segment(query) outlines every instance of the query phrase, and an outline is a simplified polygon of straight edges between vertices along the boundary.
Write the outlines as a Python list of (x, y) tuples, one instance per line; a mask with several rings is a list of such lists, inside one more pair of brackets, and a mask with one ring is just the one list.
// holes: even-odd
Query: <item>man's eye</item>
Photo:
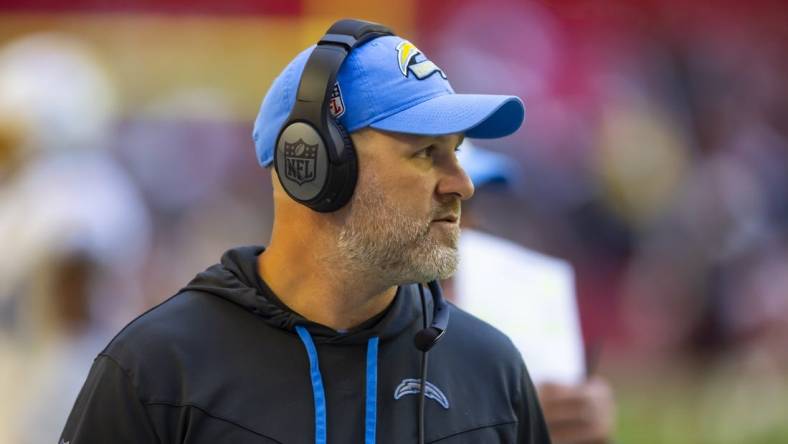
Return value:
[(434, 146), (430, 146), (420, 150), (414, 154), (414, 157), (419, 158), (428, 158), (432, 156), (434, 150)]

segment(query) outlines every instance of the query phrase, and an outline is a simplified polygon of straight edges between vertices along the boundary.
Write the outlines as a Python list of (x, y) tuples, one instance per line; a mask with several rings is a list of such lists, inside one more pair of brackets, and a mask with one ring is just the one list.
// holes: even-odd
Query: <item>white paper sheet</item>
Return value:
[(565, 384), (576, 384), (582, 382), (585, 376), (584, 351), (574, 287), (574, 275), (571, 267), (567, 262), (534, 252), (511, 242), (473, 230), (463, 229), (460, 245), (460, 264), (455, 280), (456, 304), (507, 334), (522, 354), (534, 383), (553, 382)]

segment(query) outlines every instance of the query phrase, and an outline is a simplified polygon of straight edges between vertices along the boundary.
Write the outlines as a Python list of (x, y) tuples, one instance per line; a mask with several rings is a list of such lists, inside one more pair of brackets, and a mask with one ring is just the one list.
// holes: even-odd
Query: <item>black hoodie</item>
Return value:
[[(309, 321), (288, 309), (257, 276), (257, 258), (263, 247), (244, 247), (227, 251), (220, 262), (201, 273), (185, 289), (127, 325), (96, 359), (63, 431), (60, 442), (77, 443), (413, 443), (417, 441), (419, 382), (421, 353), (415, 347), (413, 337), (422, 327), (421, 301), (417, 285), (400, 286), (392, 304), (380, 315), (345, 333)], [(446, 334), (429, 353), (425, 415), (426, 442), (455, 443), (550, 443), (535, 392), (519, 353), (508, 338), (490, 326), (450, 304), (450, 321)], [(428, 302), (427, 313), (430, 318), (433, 309)]]

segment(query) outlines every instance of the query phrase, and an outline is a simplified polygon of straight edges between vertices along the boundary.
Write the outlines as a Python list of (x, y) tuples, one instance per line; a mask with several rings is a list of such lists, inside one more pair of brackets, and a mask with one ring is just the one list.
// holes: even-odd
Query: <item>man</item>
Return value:
[(466, 140), (461, 147), (459, 159), (479, 194), (463, 211), (459, 268), (446, 287), (448, 297), (459, 306), (496, 327), (509, 336), (525, 358), (533, 381), (536, 385), (550, 435), (555, 444), (587, 443), (598, 444), (611, 442), (614, 429), (615, 405), (610, 387), (606, 380), (587, 367), (576, 301), (572, 266), (568, 262), (533, 251), (511, 241), (483, 231), (484, 221), (481, 213), (485, 195), (500, 194), (512, 189), (520, 176), (516, 161), (502, 154), (479, 148)]
[(475, 443), (550, 443), (533, 386), (518, 352), (503, 334), (444, 301), (434, 280), (448, 277), (456, 269), (461, 201), (471, 197), (474, 187), (454, 156), (463, 136), (492, 138), (514, 133), (525, 117), (522, 102), (515, 97), (455, 95), (442, 71), (413, 45), (375, 24), (340, 20), (318, 44), (296, 56), (275, 81), (264, 99), (253, 135), (260, 164), (273, 169), (275, 221), (269, 246), (228, 250), (220, 263), (201, 273), (179, 293), (129, 324), (99, 355), (62, 434), (63, 442), (401, 443), (406, 442)]

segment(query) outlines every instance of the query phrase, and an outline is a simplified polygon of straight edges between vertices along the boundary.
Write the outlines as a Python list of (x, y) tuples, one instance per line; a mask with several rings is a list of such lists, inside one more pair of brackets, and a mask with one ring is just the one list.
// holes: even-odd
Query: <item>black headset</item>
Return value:
[[(355, 47), (375, 38), (394, 34), (390, 29), (380, 24), (358, 20), (345, 19), (335, 22), (320, 40), (307, 60), (298, 87), (295, 103), (276, 140), (274, 162), (279, 180), (288, 195), (296, 201), (318, 212), (330, 212), (338, 210), (348, 203), (353, 194), (358, 174), (358, 167), (355, 149), (347, 132), (328, 112), (329, 105), (339, 69), (346, 58)], [(447, 328), (449, 317), (448, 305), (437, 282), (427, 284), (433, 299), (433, 318), (429, 326), (418, 332), (415, 338), (415, 346), (425, 353), (436, 344)]]
[(298, 202), (318, 212), (331, 212), (342, 208), (351, 198), (357, 181), (358, 169), (355, 149), (347, 132), (327, 111), (339, 69), (353, 48), (375, 38), (394, 34), (389, 28), (375, 23), (356, 20), (340, 20), (333, 24), (317, 44), (307, 61), (298, 87), (295, 103), (276, 140), (274, 164), (279, 180), (288, 195)]

